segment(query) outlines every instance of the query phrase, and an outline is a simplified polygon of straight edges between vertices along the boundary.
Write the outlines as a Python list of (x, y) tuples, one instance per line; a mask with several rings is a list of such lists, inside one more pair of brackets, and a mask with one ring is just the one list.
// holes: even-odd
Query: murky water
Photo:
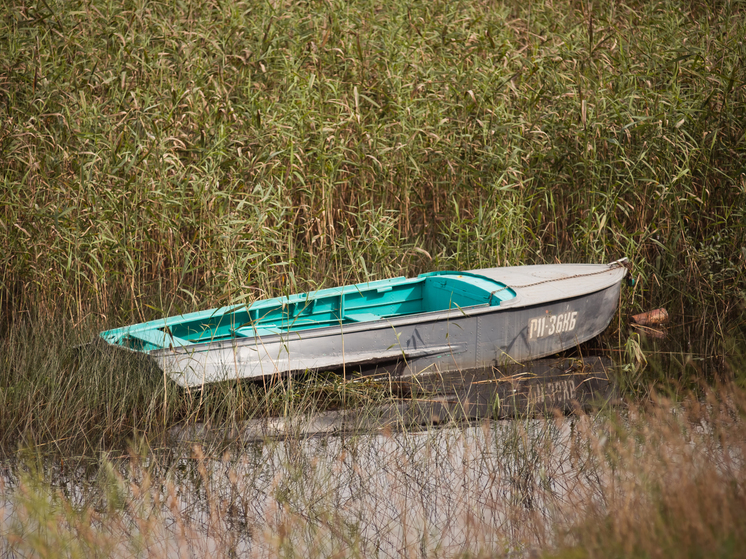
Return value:
[[(120, 522), (137, 527), (139, 518), (157, 518), (157, 539), (161, 555), (178, 556), (183, 542), (189, 542), (190, 551), (227, 550), (243, 555), (270, 556), (282, 548), (292, 548), (293, 553), (325, 556), (341, 550), (354, 551), (364, 556), (397, 557), (411, 552), (420, 556), (450, 555), (477, 548), (490, 553), (523, 552), (531, 545), (540, 545), (545, 535), (530, 532), (570, 497), (571, 489), (578, 482), (580, 454), (572, 441), (573, 419), (563, 418), (558, 420), (492, 421), (411, 432), (404, 431), (366, 435), (314, 437), (254, 443), (219, 458), (205, 458), (200, 447), (173, 449), (138, 467), (129, 461), (119, 462), (119, 481), (104, 483), (105, 492), (93, 489), (106, 472), (67, 469), (60, 464), (48, 464), (46, 475), (71, 503), (105, 510), (116, 493), (125, 505)], [(14, 512), (9, 498), (18, 487), (17, 477), (5, 475), (4, 532), (12, 531)]]
[[(74, 509), (96, 511), (101, 530), (115, 535), (111, 555), (135, 556), (137, 546), (145, 546), (150, 556), (176, 557), (205, 554), (252, 556), (297, 555), (310, 556), (351, 555), (393, 557), (408, 555), (427, 557), (478, 551), (499, 555), (524, 554), (532, 547), (545, 547), (554, 517), (582, 493), (585, 500), (594, 481), (587, 478), (588, 447), (577, 436), (577, 426), (593, 423), (588, 416), (493, 421), (496, 400), (510, 413), (541, 402), (568, 407), (583, 391), (600, 384), (596, 373), (560, 359), (547, 369), (514, 371), (508, 376), (483, 378), (473, 375), (416, 386), (423, 397), (373, 408), (249, 422), (230, 432), (201, 426), (175, 432), (173, 447), (148, 450), (146, 459), (111, 457), (112, 468), (66, 464), (59, 457), (40, 466), (53, 491)], [(33, 495), (57, 504), (22, 473), (29, 467), (16, 464), (2, 475), (3, 533), (27, 534), (48, 518), (34, 509)], [(3, 538), (2, 556), (13, 556), (10, 542)], [(52, 516), (66, 513), (54, 507)]]

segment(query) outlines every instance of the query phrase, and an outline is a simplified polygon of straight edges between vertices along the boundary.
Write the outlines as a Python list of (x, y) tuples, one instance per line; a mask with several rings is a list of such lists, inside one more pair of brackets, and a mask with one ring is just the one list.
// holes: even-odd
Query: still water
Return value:
[[(222, 556), (329, 556), (334, 554), (384, 557), (417, 556), (455, 556), (466, 552), (524, 556), (533, 548), (544, 548), (552, 537), (548, 530), (578, 502), (592, 501), (598, 473), (591, 467), (593, 448), (587, 434), (594, 431), (594, 419), (586, 414), (531, 417), (522, 412), (540, 404), (570, 411), (579, 401), (601, 393), (609, 396), (606, 360), (546, 360), (498, 377), (476, 373), (409, 386), (406, 398), (362, 410), (330, 411), (248, 422), (230, 430), (200, 426), (173, 431), (170, 444), (127, 456), (111, 456), (104, 466), (66, 463), (59, 458), (9, 464), (1, 478), (2, 532), (15, 537), (1, 539), (2, 557), (14, 557), (24, 541), (52, 522), (76, 535), (92, 526), (97, 533), (106, 534), (103, 544), (96, 539), (89, 547), (106, 549), (106, 556), (201, 557), (206, 553)], [(520, 411), (523, 419), (497, 420)]]
[[(407, 431), (270, 440), (242, 445), (215, 457), (197, 442), (152, 453), (147, 460), (116, 460), (110, 471), (50, 463), (42, 467), (54, 490), (75, 506), (100, 512), (102, 529), (122, 532), (111, 555), (130, 556), (133, 538), (148, 542), (149, 556), (199, 556), (205, 552), (251, 556), (295, 555), (328, 556), (336, 553), (383, 557), (452, 555), (468, 551), (523, 555), (533, 546), (542, 547), (548, 535), (542, 532), (555, 513), (572, 502), (574, 489), (589, 487), (583, 476), (584, 447), (577, 444), (578, 422), (590, 422), (588, 417), (579, 419), (492, 421)], [(6, 470), (3, 482), (3, 533), (16, 533), (19, 513), (14, 495), (29, 489), (19, 470)], [(3, 556), (10, 556), (7, 540), (3, 539)]]

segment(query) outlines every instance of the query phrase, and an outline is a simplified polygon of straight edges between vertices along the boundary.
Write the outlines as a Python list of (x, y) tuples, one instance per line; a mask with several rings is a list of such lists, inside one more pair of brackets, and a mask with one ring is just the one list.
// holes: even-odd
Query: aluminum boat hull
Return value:
[(566, 264), (494, 268), (468, 271), (467, 274), (499, 282), (510, 288), (515, 295), (497, 305), (457, 306), (453, 308), (308, 329), (194, 343), (145, 351), (170, 378), (183, 387), (197, 387), (211, 383), (307, 370), (327, 370), (370, 365), (398, 363), (398, 371), (405, 375), (410, 375), (494, 366), (537, 359), (563, 351), (595, 337), (608, 327), (617, 309), (622, 281), (626, 275), (625, 260), (606, 265)]

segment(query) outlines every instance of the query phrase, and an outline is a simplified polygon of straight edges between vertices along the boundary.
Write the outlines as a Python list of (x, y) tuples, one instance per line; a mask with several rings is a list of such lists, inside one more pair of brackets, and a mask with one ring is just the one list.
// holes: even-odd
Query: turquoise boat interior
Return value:
[(237, 338), (250, 338), (341, 325), (375, 321), (415, 314), (479, 306), (495, 306), (516, 296), (515, 292), (503, 284), (479, 275), (462, 272), (441, 271), (428, 273), (409, 279), (401, 277), (287, 296), (171, 317), (102, 332), (100, 336), (109, 343), (143, 352)]

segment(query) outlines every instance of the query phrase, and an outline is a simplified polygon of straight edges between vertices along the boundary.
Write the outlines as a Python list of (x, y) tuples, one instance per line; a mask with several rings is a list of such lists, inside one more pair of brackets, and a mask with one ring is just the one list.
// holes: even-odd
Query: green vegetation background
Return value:
[(361, 0), (353, 2), (7, 2), (0, 10), (0, 158), (2, 165), (0, 305), (4, 321), (19, 311), (56, 310), (76, 321), (92, 311), (112, 311), (114, 322), (161, 314), (163, 305), (188, 310), (236, 297), (352, 281), (432, 269), (564, 261), (608, 261), (627, 255), (643, 278), (636, 305), (683, 303), (669, 310), (684, 314), (716, 303), (723, 321), (743, 306), (744, 232), (746, 200), (746, 26), (741, 2), (378, 2)]
[[(4, 2), (0, 9), (0, 332), (2, 338), (1, 423), (5, 443), (21, 432), (56, 441), (80, 432), (130, 433), (162, 416), (164, 420), (190, 414), (144, 381), (95, 362), (82, 373), (65, 360), (65, 351), (105, 327), (287, 292), (425, 271), (551, 262), (608, 262), (626, 255), (633, 263), (638, 286), (625, 291), (621, 315), (665, 305), (674, 322), (671, 351), (680, 355), (664, 372), (666, 377), (732, 375), (732, 356), (743, 349), (746, 296), (746, 6), (743, 2), (429, 1), (200, 2), (26, 1)], [(620, 351), (628, 335), (620, 320), (612, 334)], [(60, 405), (74, 409), (85, 400), (80, 415), (61, 421)], [(641, 357), (635, 339), (629, 355)]]
[[(457, 0), (197, 1), (11, 0), (0, 3), (0, 434), (2, 513), (0, 549), (32, 556), (174, 556), (167, 526), (179, 526), (178, 545), (197, 544), (226, 555), (266, 521), (270, 548), (291, 555), (363, 555), (376, 543), (365, 539), (363, 518), (347, 521), (334, 500), (337, 472), (318, 460), (279, 463), (276, 517), (243, 523), (214, 482), (240, 479), (206, 458), (196, 446), (194, 494), (209, 504), (209, 539), (204, 539), (202, 517), (178, 508), (169, 467), (159, 473), (156, 453), (121, 477), (104, 458), (97, 464), (101, 482), (74, 481), (81, 471), (70, 457), (124, 448), (135, 439), (151, 452), (163, 441), (170, 453), (169, 426), (194, 419), (229, 427), (278, 405), (291, 414), (316, 404), (319, 383), (258, 390), (244, 384), (191, 394), (99, 353), (77, 361), (70, 349), (106, 327), (263, 296), (423, 271), (551, 262), (607, 262), (627, 255), (639, 283), (623, 293), (622, 316), (664, 305), (673, 319), (668, 342), (656, 347), (638, 343), (619, 319), (607, 341), (642, 394), (647, 386), (746, 377), (746, 4), (742, 1)], [(702, 392), (679, 407), (665, 401), (594, 424), (580, 417), (571, 447), (544, 421), (548, 439), (517, 421), (505, 427), (516, 444), (497, 439), (475, 453), (479, 468), (495, 464), (496, 484), (460, 498), (485, 510), (507, 511), (507, 528), (476, 525), (476, 532), (506, 541), (505, 554), (556, 550), (556, 557), (739, 557), (744, 546), (743, 392)], [(429, 470), (404, 467), (394, 472), (419, 503), (431, 486)], [(562, 501), (551, 483), (553, 469), (567, 467), (579, 500)], [(480, 499), (492, 491), (525, 499), (482, 507)], [(38, 471), (26, 466), (48, 450), (58, 453)], [(9, 489), (13, 458), (28, 471)], [(421, 555), (428, 531), (403, 549)], [(242, 475), (239, 495), (253, 495), (252, 477)], [(476, 539), (463, 553), (490, 557)], [(557, 507), (554, 517), (531, 507), (533, 501)], [(658, 350), (659, 365), (638, 368)], [(345, 446), (335, 465), (356, 455)]]

